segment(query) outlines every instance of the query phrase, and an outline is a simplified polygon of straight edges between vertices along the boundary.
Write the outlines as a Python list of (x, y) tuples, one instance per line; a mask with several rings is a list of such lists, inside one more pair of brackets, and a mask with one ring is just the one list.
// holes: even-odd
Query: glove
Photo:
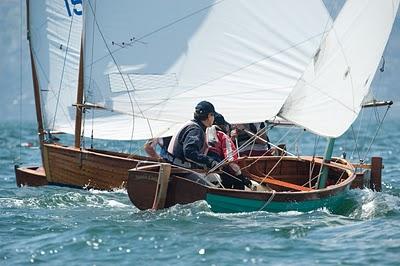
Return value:
[(241, 175), (237, 176), (240, 180), (241, 178), (241, 180), (246, 187), (251, 188), (252, 188), (252, 184), (249, 178), (244, 176), (243, 175), (242, 173)]
[(211, 169), (218, 165), (219, 163), (217, 161), (213, 160), (210, 165), (210, 169)]

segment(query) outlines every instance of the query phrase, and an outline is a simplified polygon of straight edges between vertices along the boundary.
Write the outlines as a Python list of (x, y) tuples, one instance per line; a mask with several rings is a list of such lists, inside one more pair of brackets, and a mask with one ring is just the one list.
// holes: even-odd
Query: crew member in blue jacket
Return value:
[(215, 160), (207, 155), (207, 144), (205, 132), (207, 127), (209, 127), (214, 123), (215, 110), (213, 105), (207, 101), (202, 101), (195, 106), (194, 118), (181, 127), (178, 131), (172, 138), (168, 148), (168, 153), (165, 159), (173, 164), (188, 168), (197, 168), (204, 167), (210, 169), (217, 165), (218, 161)]

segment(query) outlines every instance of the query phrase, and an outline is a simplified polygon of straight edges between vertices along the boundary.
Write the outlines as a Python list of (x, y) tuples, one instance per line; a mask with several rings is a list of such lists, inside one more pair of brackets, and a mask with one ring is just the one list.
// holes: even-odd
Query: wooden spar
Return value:
[(168, 183), (171, 172), (171, 164), (167, 163), (161, 163), (160, 166), (158, 178), (154, 200), (152, 208), (154, 210), (161, 209), (165, 207), (166, 200), (168, 187)]
[(27, 6), (27, 31), (28, 31), (27, 35), (29, 46), (30, 55), (31, 63), (32, 78), (34, 91), (35, 107), (36, 111), (36, 115), (38, 126), (38, 132), (40, 144), (41, 154), (43, 160), (43, 149), (44, 135), (45, 133), (43, 123), (43, 119), (41, 105), (41, 100), (39, 82), (37, 75), (34, 59), (33, 52), (31, 44), (30, 38), (29, 11), (29, 0), (27, 0), (26, 4)]
[(371, 174), (370, 179), (371, 177), (370, 184), (370, 188), (373, 190), (380, 192), (382, 189), (382, 183), (381, 174), (383, 166), (382, 165), (382, 158), (380, 157), (372, 157), (371, 160)]
[[(329, 169), (324, 163), (321, 168), (320, 173), (318, 185), (318, 189), (322, 189), (326, 187), (326, 185)], [(328, 138), (328, 145), (327, 145), (323, 161), (325, 163), (329, 163), (332, 157), (333, 150), (335, 139), (336, 138)]]
[(366, 103), (365, 102), (362, 106), (362, 108), (377, 107), (386, 106), (391, 106), (393, 103), (393, 101), (378, 101), (374, 100), (374, 101)]
[(75, 130), (75, 147), (80, 149), (81, 139), (82, 116), (83, 109), (82, 104), (83, 106), (83, 87), (84, 83), (83, 78), (83, 40), (81, 40), (81, 49), (80, 54), (79, 73), (78, 79), (77, 98), (76, 109)]

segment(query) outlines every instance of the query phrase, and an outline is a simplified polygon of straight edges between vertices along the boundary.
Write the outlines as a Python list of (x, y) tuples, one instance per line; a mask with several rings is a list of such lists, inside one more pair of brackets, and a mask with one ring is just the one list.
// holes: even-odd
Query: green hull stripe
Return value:
[(269, 212), (282, 212), (294, 210), (296, 211), (305, 212), (317, 209), (322, 207), (326, 207), (331, 210), (333, 210), (339, 205), (344, 193), (326, 198), (322, 199), (301, 201), (302, 202), (277, 202), (272, 200), (270, 203), (266, 204), (268, 200), (264, 201), (251, 199), (236, 198), (234, 197), (217, 195), (208, 193), (206, 199), (207, 203), (211, 206), (212, 211), (217, 212), (231, 213), (236, 212), (268, 211)]

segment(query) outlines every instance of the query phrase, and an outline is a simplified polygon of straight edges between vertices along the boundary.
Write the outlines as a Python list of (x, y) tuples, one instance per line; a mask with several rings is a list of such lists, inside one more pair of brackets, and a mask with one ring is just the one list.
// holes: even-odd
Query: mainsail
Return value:
[(82, 5), (80, 1), (48, 0), (35, 0), (27, 2), (28, 18), (28, 29), (31, 47), (33, 56), (41, 94), (44, 125), (44, 129), (50, 131), (54, 130), (61, 131), (68, 133), (74, 133), (75, 109), (73, 105), (76, 101), (78, 74), (82, 29)]
[(104, 109), (91, 109), (86, 113), (85, 134), (96, 138), (119, 139), (141, 139), (173, 134), (179, 125), (192, 117), (194, 105), (201, 100), (210, 100), (229, 121), (234, 123), (260, 121), (275, 117), (315, 54), (333, 23), (322, 1), (318, 0), (301, 1), (263, 0), (208, 1), (186, 0), (160, 1), (153, 0), (143, 1), (122, 0), (117, 2), (88, 0), (84, 2), (84, 75), (85, 103), (95, 105)]
[(319, 135), (331, 137), (337, 137), (343, 134), (351, 125), (357, 117), (360, 111), (364, 97), (368, 94), (370, 86), (389, 37), (399, 4), (399, 0), (372, 0), (368, 1), (360, 0), (354, 0), (346, 2), (329, 33), (317, 52), (314, 58), (284, 104), (278, 115), (310, 130)]

